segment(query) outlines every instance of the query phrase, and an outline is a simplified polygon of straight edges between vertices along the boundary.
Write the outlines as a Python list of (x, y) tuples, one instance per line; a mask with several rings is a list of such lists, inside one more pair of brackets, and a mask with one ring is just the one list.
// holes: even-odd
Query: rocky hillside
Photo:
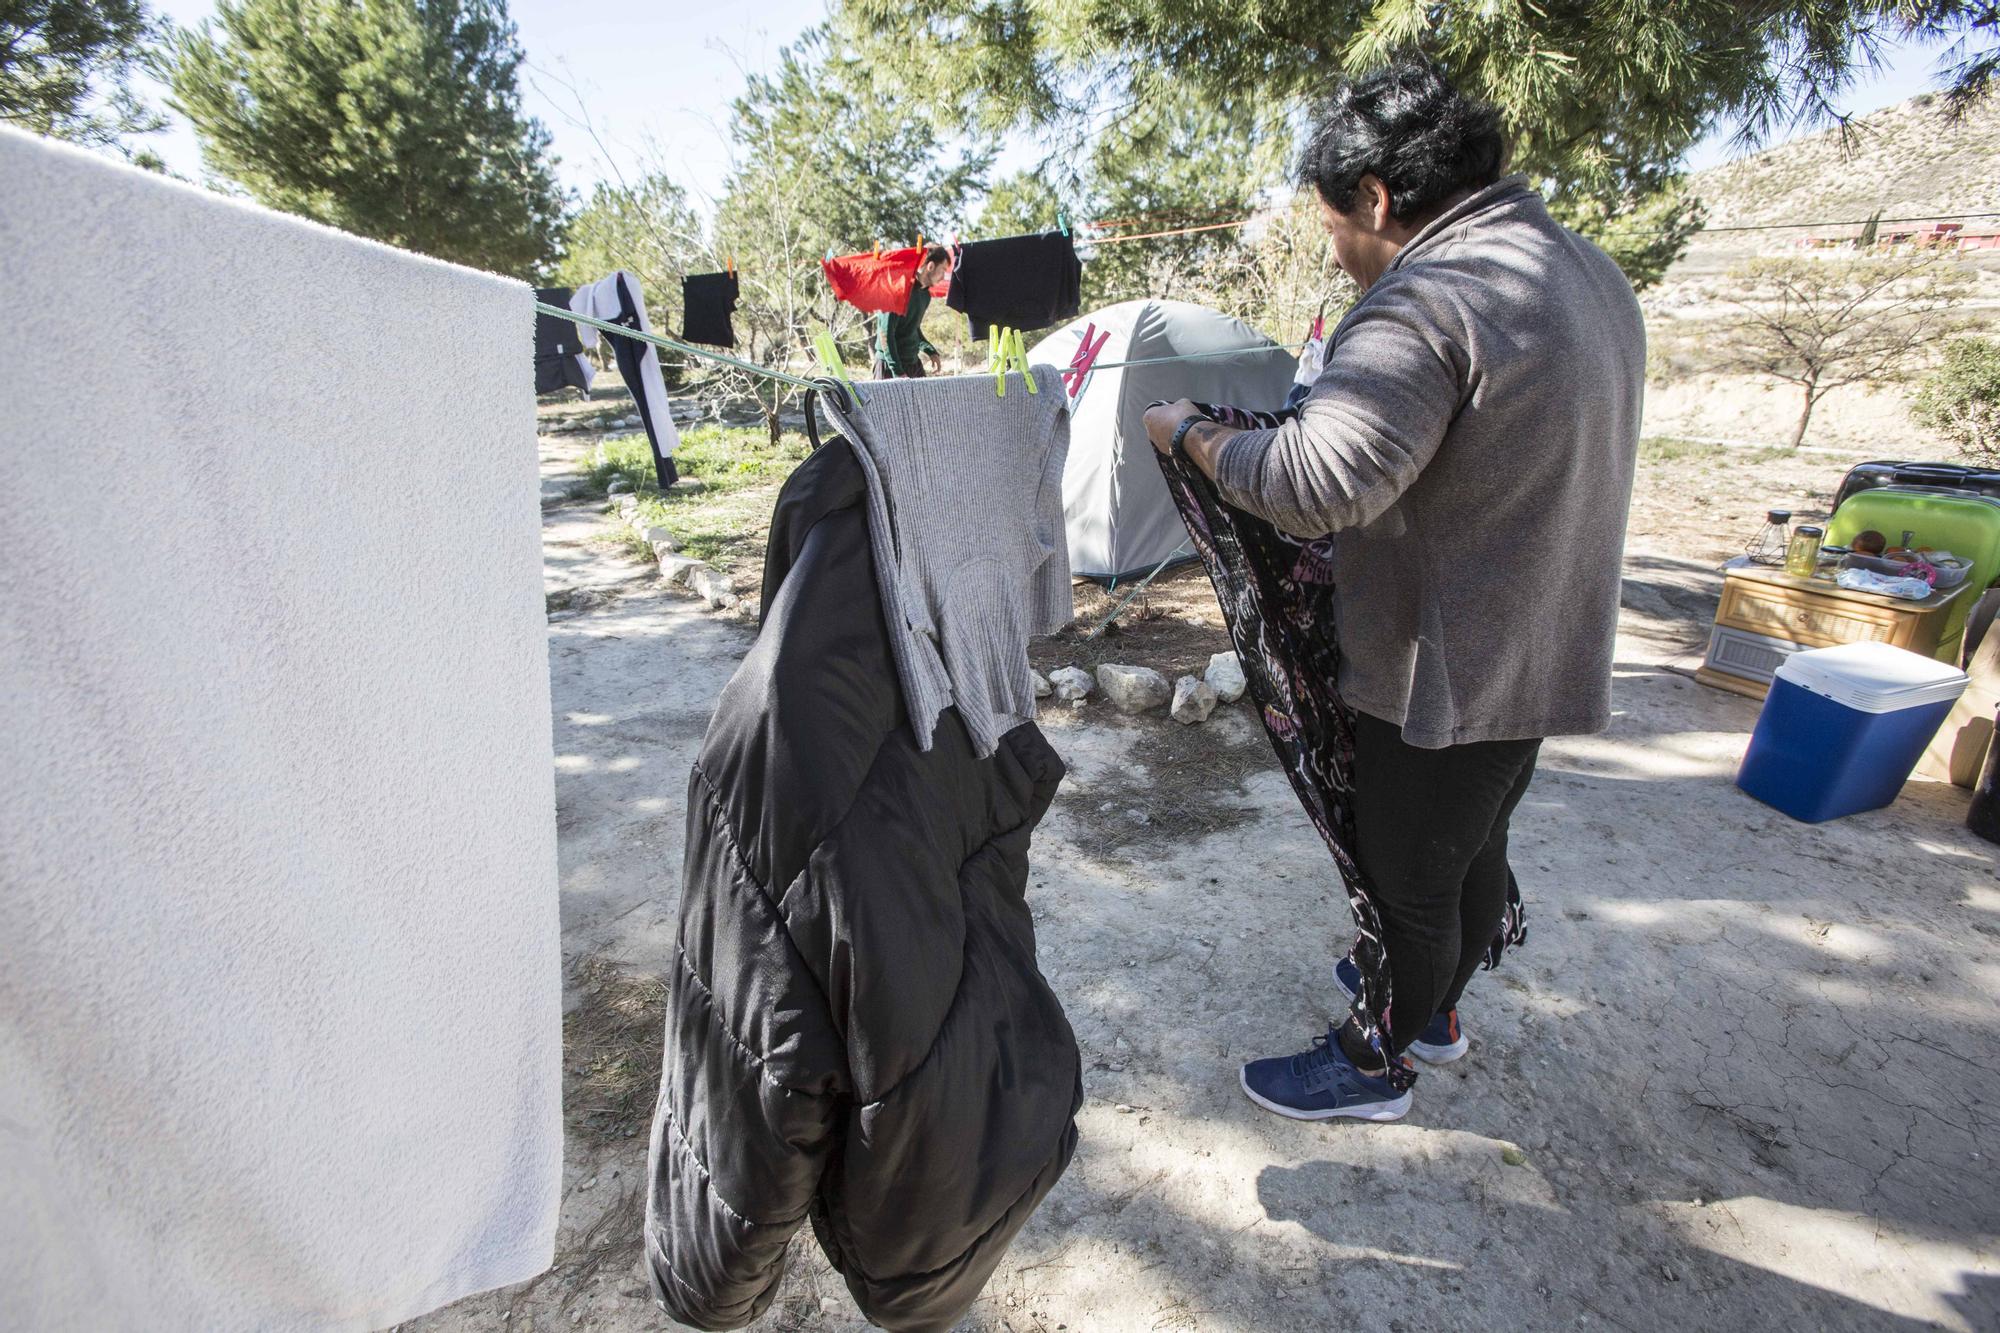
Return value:
[[(1707, 206), (1711, 228), (1865, 218), (1879, 210), (1885, 218), (1899, 218), (2000, 211), (2000, 98), (1990, 98), (1959, 121), (1944, 112), (1942, 99), (1924, 95), (1854, 120), (1845, 138), (1837, 128), (1811, 134), (1693, 175), (1692, 184)], [(1707, 232), (1697, 237), (1668, 282), (1714, 272), (1754, 253), (1790, 249), (1803, 236), (1852, 234), (1860, 228), (1817, 227), (1763, 232)], [(1967, 223), (1968, 230), (2000, 230), (2000, 217)]]
[(1956, 122), (1943, 111), (1943, 100), (1924, 95), (1854, 120), (1845, 143), (1837, 128), (1806, 136), (1697, 174), (1693, 182), (1708, 206), (1712, 226), (1867, 216), (1879, 208), (1889, 217), (2000, 210), (2000, 98), (1990, 98)]

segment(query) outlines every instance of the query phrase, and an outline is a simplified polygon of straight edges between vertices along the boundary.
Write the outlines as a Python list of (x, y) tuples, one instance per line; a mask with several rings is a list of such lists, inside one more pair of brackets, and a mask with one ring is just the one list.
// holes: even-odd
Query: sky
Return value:
[[(584, 196), (595, 181), (658, 166), (681, 184), (704, 215), (720, 192), (730, 165), (729, 104), (741, 91), (746, 73), (770, 70), (783, 46), (825, 15), (826, 0), (590, 0), (512, 0), (510, 7), (526, 56), (523, 107), (552, 131), (561, 181)], [(1932, 86), (1935, 52), (1904, 47), (1891, 52), (1886, 68), (1858, 82), (1842, 99), (1842, 110), (1858, 114), (1898, 102)], [(201, 174), (199, 149), (190, 128), (176, 116), (171, 130), (148, 141), (172, 169), (197, 180)], [(1722, 127), (1689, 152), (1687, 166), (1696, 170), (1728, 160), (1742, 151), (1730, 143), (1733, 127)], [(153, 0), (153, 9), (181, 24), (196, 23), (214, 13), (212, 0)], [(1040, 147), (1026, 135), (1002, 148), (995, 176), (1033, 163)]]

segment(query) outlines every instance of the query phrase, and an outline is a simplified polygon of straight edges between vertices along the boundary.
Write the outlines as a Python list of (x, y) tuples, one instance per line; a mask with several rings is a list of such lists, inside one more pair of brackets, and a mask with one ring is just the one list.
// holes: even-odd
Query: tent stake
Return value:
[(1104, 620), (1085, 635), (1086, 640), (1094, 640), (1102, 636), (1107, 629), (1124, 611), (1135, 598), (1142, 593), (1170, 562), (1188, 551), (1188, 543), (1184, 542), (1166, 557), (1139, 583), (1132, 588), (1114, 607)]

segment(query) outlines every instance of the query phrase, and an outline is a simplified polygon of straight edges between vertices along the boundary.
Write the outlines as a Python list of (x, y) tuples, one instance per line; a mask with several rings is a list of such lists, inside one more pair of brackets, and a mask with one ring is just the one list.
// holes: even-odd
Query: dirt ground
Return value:
[[(1414, 1112), (1398, 1125), (1300, 1124), (1261, 1112), (1236, 1087), (1239, 1061), (1301, 1048), (1342, 1005), (1330, 976), (1349, 929), (1334, 874), (1245, 707), (1225, 705), (1205, 727), (1119, 719), (1099, 703), (1050, 709), (1042, 721), (1070, 773), (1031, 854), (1042, 965), (1074, 1024), (1088, 1070), (1078, 1156), (960, 1327), (991, 1331), (1652, 1328), (1993, 1328), (2000, 1325), (2000, 1178), (1990, 1157), (2000, 1101), (2000, 851), (1963, 830), (1965, 792), (1916, 781), (1891, 809), (1805, 827), (1745, 797), (1730, 781), (1758, 706), (1688, 680), (1719, 587), (1713, 566), (1747, 541), (1768, 505), (1823, 511), (1846, 458), (1653, 448), (1640, 473), (1609, 733), (1551, 742), (1515, 826), (1514, 857), (1530, 907), (1528, 944), (1474, 984), (1464, 1011), (1470, 1057), (1419, 1078)], [(663, 1328), (638, 1261), (646, 1121), (658, 1063), (659, 987), (677, 917), (685, 776), (717, 693), (750, 642), (749, 629), (661, 586), (614, 542), (601, 503), (563, 500), (563, 475), (589, 438), (548, 437), (545, 521), (565, 945), (570, 962), (570, 1136), (558, 1266), (536, 1282), (467, 1300), (412, 1325), (426, 1330)], [(1122, 655), (1169, 669), (1195, 668), (1223, 641), (1200, 573), (1167, 578), (1119, 637), (1037, 645), (1041, 664)], [(762, 1330), (852, 1329), (863, 1320), (807, 1235)], [(1091, 592), (1078, 598), (1083, 623), (1110, 603)]]

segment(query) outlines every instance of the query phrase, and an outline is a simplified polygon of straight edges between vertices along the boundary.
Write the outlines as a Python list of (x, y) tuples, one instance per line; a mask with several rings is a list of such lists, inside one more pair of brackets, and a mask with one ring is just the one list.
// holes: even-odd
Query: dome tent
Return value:
[(1120, 303), (1078, 318), (1032, 347), (1029, 362), (1068, 367), (1089, 325), (1110, 333), (1094, 361), (1104, 364), (1207, 353), (1203, 359), (1092, 370), (1072, 413), (1070, 445), (1064, 479), (1065, 520), (1072, 573), (1104, 581), (1144, 575), (1186, 543), (1187, 535), (1146, 437), (1142, 417), (1150, 402), (1183, 398), (1270, 410), (1282, 405), (1297, 367), (1294, 356), (1245, 323), (1205, 307), (1179, 301), (1144, 299)]

